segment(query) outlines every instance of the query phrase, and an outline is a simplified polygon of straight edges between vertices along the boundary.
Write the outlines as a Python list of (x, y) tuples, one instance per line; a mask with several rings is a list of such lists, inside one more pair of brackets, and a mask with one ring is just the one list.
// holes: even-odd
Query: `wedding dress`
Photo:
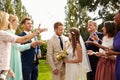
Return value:
[[(65, 80), (78, 80), (79, 79), (80, 67), (81, 64), (79, 63), (66, 63), (66, 67), (65, 70), (66, 68), (65, 73)], [(70, 47), (67, 49), (68, 56), (68, 60), (73, 60), (77, 58), (78, 58), (76, 51), (75, 50), (75, 55), (73, 57), (73, 54), (72, 49), (73, 51), (72, 46), (68, 46)]]
[[(65, 68), (66, 66), (65, 70), (65, 80), (87, 80), (86, 73), (87, 75), (87, 72), (91, 71), (90, 62), (89, 64), (88, 56), (86, 52), (86, 49), (82, 38), (80, 35), (80, 42), (82, 50), (82, 62), (76, 63), (66, 63), (66, 64)], [(70, 60), (74, 60), (78, 58), (78, 56), (76, 51), (75, 49), (75, 54), (73, 57), (73, 49), (71, 45), (70, 45), (67, 50), (68, 55), (67, 59)]]

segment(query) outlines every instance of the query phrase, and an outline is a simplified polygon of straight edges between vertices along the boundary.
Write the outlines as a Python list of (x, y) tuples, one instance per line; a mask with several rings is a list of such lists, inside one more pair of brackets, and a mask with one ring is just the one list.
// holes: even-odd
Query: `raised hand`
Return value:
[(99, 43), (96, 41), (86, 41), (85, 43), (96, 45)]
[(104, 57), (107, 56), (103, 53), (97, 52), (94, 54), (99, 57), (104, 56)]
[(87, 50), (87, 54), (90, 55), (94, 55), (92, 54), (96, 53), (91, 50)]
[(37, 29), (37, 31), (41, 32), (39, 33), (47, 31), (49, 29), (45, 28), (40, 28), (41, 24), (40, 23)]
[(36, 42), (40, 45), (41, 45), (45, 44), (45, 42), (41, 40)]
[(33, 48), (36, 48), (37, 45), (42, 45), (46, 43), (43, 41), (35, 41), (30, 44)]
[(90, 37), (93, 41), (98, 41), (99, 39), (98, 35), (95, 33)]
[(30, 44), (33, 48), (37, 48), (36, 47), (38, 44), (38, 42), (36, 41), (35, 41)]

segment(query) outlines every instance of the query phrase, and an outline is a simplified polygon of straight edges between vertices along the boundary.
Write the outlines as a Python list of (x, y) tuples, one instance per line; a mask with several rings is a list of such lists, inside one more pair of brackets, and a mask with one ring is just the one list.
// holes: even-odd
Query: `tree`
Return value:
[(14, 10), (12, 4), (12, 0), (6, 0), (6, 2), (4, 4), (4, 11), (9, 13), (14, 14)]
[[(83, 4), (86, 2), (89, 2), (89, 0), (83, 0), (85, 1), (81, 0), (80, 0), (79, 4), (83, 7), (81, 8), (88, 8), (86, 9), (90, 12), (96, 12), (97, 11), (98, 16), (92, 19), (95, 20), (102, 19), (103, 22), (99, 25), (100, 27), (99, 26), (99, 30), (100, 32), (102, 27), (100, 26), (102, 26), (104, 21), (113, 20), (113, 17), (115, 13), (119, 8), (120, 10), (120, 0), (90, 0), (90, 3)], [(93, 4), (90, 4), (91, 3)]]
[(5, 7), (4, 8), (5, 1), (4, 0), (0, 0), (0, 10), (4, 11)]
[[(14, 8), (15, 12), (15, 13), (18, 17), (20, 22), (21, 22), (23, 18), (29, 15), (26, 9), (22, 3), (22, 1), (20, 0), (14, 0), (13, 3)], [(20, 23), (18, 30), (17, 28), (16, 34), (18, 34), (22, 32), (23, 30), (23, 28), (21, 24)]]
[(86, 27), (87, 29), (87, 23), (88, 19), (90, 19), (87, 14), (87, 12), (86, 8), (82, 8), (79, 4), (79, 0), (68, 0), (68, 2), (65, 8), (66, 10), (66, 23), (65, 21), (66, 26), (65, 33), (66, 34), (70, 28), (71, 27), (78, 27), (80, 29), (81, 33), (81, 36), (82, 34), (84, 41), (87, 37), (88, 33)]
[(93, 12), (97, 10), (98, 10), (98, 14), (99, 16), (93, 19), (95, 19), (95, 20), (99, 19), (103, 19), (103, 21), (108, 20), (112, 20), (113, 16), (113, 14), (114, 14), (116, 10), (120, 9), (120, 0), (80, 0), (79, 2), (79, 6), (80, 4), (82, 8), (87, 8), (87, 10), (91, 11), (89, 12)]

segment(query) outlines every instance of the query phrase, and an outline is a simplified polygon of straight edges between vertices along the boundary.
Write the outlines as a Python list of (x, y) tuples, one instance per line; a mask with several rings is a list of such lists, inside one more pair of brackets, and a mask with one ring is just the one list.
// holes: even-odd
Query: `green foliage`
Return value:
[(103, 19), (103, 21), (111, 19), (109, 20), (112, 20), (113, 16), (113, 15), (116, 11), (116, 10), (120, 9), (120, 0), (80, 0), (79, 3), (82, 7), (82, 8), (86, 8), (88, 11), (93, 12), (97, 10), (98, 10), (98, 13), (99, 17), (96, 17), (95, 20), (98, 19)]
[(12, 4), (12, 0), (6, 0), (5, 5), (4, 3), (5, 8), (5, 12), (7, 12), (13, 14), (14, 14), (14, 10)]
[[(18, 17), (20, 22), (22, 21), (22, 19), (28, 16), (29, 16), (29, 15), (26, 9), (22, 3), (22, 1), (20, 0), (14, 0), (13, 2), (14, 6), (13, 4), (15, 12), (15, 13)], [(20, 24), (16, 32), (16, 34), (18, 34), (22, 32), (23, 32), (23, 28), (21, 24)]]
[(40, 46), (41, 50), (42, 57), (45, 58), (46, 58), (47, 46), (47, 41), (43, 41), (46, 43)]
[(5, 1), (1, 0), (0, 1), (0, 10), (4, 11), (4, 7)]
[(79, 1), (81, 0), (68, 0), (68, 2), (65, 8), (66, 10), (66, 19), (65, 26), (66, 26), (65, 30), (65, 34), (68, 32), (71, 27), (78, 27), (80, 29), (81, 33), (81, 36), (82, 34), (84, 41), (86, 38), (86, 37), (88, 34), (86, 27), (87, 27), (87, 22), (90, 18), (87, 14), (87, 10), (86, 9), (81, 7), (79, 4)]

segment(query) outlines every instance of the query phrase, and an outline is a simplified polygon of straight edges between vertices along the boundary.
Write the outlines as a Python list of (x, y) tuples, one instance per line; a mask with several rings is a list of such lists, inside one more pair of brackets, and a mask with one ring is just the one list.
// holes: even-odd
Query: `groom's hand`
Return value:
[(56, 69), (53, 71), (54, 75), (58, 75), (59, 72), (58, 69)]

